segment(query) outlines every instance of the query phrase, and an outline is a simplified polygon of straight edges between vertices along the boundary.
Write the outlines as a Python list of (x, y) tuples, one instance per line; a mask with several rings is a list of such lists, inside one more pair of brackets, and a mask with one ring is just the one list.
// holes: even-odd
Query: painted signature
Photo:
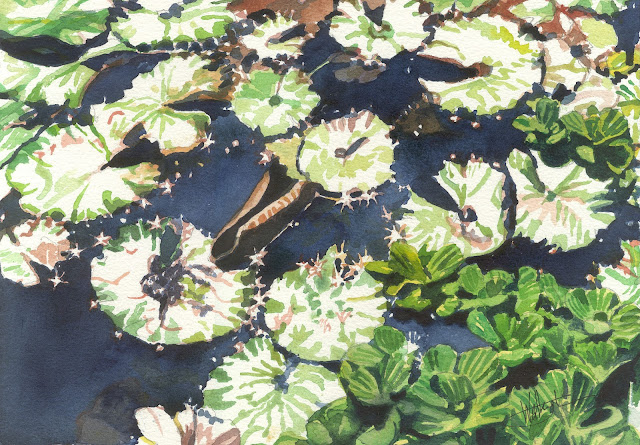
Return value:
[(559, 409), (566, 406), (573, 404), (581, 400), (595, 397), (595, 395), (589, 395), (575, 399), (571, 399), (569, 392), (561, 394), (554, 390), (551, 398), (546, 398), (535, 389), (529, 393), (527, 400), (520, 403), (521, 407), (521, 411), (517, 411), (508, 417), (512, 418), (518, 416), (526, 425), (531, 426), (548, 421), (546, 414), (550, 414), (554, 407)]

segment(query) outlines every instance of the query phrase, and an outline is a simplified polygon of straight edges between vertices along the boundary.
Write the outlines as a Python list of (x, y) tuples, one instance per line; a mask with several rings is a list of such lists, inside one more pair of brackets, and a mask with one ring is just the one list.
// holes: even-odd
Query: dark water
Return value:
[[(138, 433), (132, 414), (137, 407), (162, 404), (169, 410), (178, 410), (184, 402), (201, 400), (201, 390), (214, 363), (232, 352), (232, 344), (247, 337), (244, 331), (207, 344), (167, 347), (162, 352), (125, 334), (120, 341), (114, 337), (114, 326), (104, 313), (88, 310), (94, 294), (89, 282), (91, 258), (100, 252), (89, 248), (81, 258), (65, 262), (65, 283), (53, 291), (43, 270), (44, 284), (27, 289), (0, 278), (0, 445), (38, 445), (79, 442), (95, 444), (127, 443)], [(416, 139), (401, 139), (396, 149), (395, 169), (397, 184), (383, 184), (377, 203), (356, 206), (353, 211), (342, 212), (332, 201), (318, 199), (295, 221), (300, 224), (287, 230), (268, 247), (264, 281), (268, 282), (302, 259), (307, 259), (346, 239), (345, 247), (352, 255), (366, 251), (380, 260), (387, 254), (382, 206), (391, 211), (408, 198), (397, 186), (410, 184), (417, 193), (446, 208), (453, 205), (432, 178), (452, 152), (462, 158), (473, 153), (490, 161), (503, 161), (511, 149), (522, 142), (522, 134), (512, 129), (511, 120), (519, 110), (511, 110), (501, 122), (491, 118), (480, 118), (481, 129), (472, 129), (469, 123), (452, 124), (443, 118), (444, 133)], [(163, 169), (167, 176), (175, 159), (188, 166), (203, 162), (203, 167), (193, 167), (193, 175), (177, 180), (171, 196), (154, 192), (150, 198), (152, 206), (75, 227), (74, 239), (86, 246), (101, 231), (115, 237), (118, 227), (139, 218), (153, 219), (155, 215), (181, 217), (205, 231), (215, 235), (245, 201), (267, 167), (258, 164), (264, 138), (242, 125), (224, 103), (204, 108), (215, 120), (211, 129), (215, 143), (199, 152), (167, 158)], [(316, 120), (339, 116), (353, 109), (368, 108), (388, 122), (398, 118), (408, 105), (423, 94), (417, 77), (454, 80), (465, 74), (449, 66), (427, 62), (407, 53), (400, 53), (374, 82), (358, 85), (337, 81), (329, 65), (313, 75), (313, 87), (323, 99), (315, 112)], [(554, 273), (562, 284), (581, 285), (595, 262), (612, 262), (620, 257), (619, 240), (639, 237), (640, 211), (632, 206), (616, 209), (618, 220), (591, 245), (571, 252), (549, 255), (546, 248), (518, 238), (490, 256), (476, 259), (483, 269), (502, 268), (512, 271), (526, 264)], [(92, 103), (118, 100), (137, 73), (151, 70), (160, 57), (125, 55), (126, 65), (100, 76), (86, 95), (82, 112)], [(387, 322), (406, 331), (417, 332), (423, 348), (446, 342), (461, 351), (483, 344), (462, 326), (431, 320), (408, 321), (391, 316)], [(18, 57), (54, 66), (79, 56), (83, 50), (66, 48), (47, 39), (20, 43), (0, 37), (0, 47)], [(635, 1), (614, 19), (622, 49), (630, 49), (637, 43), (640, 26), (640, 1)], [(305, 70), (311, 71), (340, 47), (323, 31), (307, 45), (302, 61)], [(239, 146), (225, 152), (238, 139)]]

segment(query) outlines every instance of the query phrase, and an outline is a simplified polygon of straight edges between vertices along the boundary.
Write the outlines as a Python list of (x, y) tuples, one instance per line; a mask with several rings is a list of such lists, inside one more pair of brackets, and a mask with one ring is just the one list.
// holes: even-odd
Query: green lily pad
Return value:
[(80, 61), (59, 67), (48, 67), (34, 64), (14, 58), (0, 50), (0, 75), (3, 79), (0, 85), (0, 93), (6, 93), (10, 98), (24, 102), (38, 102), (43, 101), (50, 105), (61, 105), (67, 103), (72, 109), (79, 106), (88, 84), (95, 76), (96, 72), (80, 63)]
[(299, 125), (300, 121), (305, 119), (320, 100), (319, 96), (309, 89), (310, 79), (300, 71), (292, 70), (284, 75), (280, 75), (271, 70), (257, 69), (251, 72), (247, 80), (239, 86), (232, 101), (232, 106), (238, 118), (246, 125), (254, 129), (259, 128), (264, 136), (272, 136), (286, 133), (288, 129)]
[(313, 128), (306, 135), (299, 151), (299, 165), (301, 170), (306, 173), (311, 181), (319, 182), (326, 190), (345, 193), (357, 189), (366, 192), (389, 180), (393, 175), (391, 168), (394, 144), (389, 137), (390, 127), (369, 111), (362, 111), (356, 115), (340, 118)]

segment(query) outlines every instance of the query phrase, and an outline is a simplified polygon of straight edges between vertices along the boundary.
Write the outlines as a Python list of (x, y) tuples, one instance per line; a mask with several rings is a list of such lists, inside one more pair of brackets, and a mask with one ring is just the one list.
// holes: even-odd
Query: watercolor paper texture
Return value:
[(615, 445), (640, 443), (640, 0), (0, 0), (0, 445), (430, 445)]

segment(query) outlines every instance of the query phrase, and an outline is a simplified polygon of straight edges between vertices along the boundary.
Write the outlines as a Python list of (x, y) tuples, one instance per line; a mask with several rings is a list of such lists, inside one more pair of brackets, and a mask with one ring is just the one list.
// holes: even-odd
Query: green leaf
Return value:
[(360, 366), (372, 367), (376, 366), (385, 358), (386, 354), (370, 344), (365, 343), (352, 346), (347, 352), (346, 359), (350, 362), (354, 363)]
[(521, 115), (514, 119), (513, 123), (513, 127), (521, 131), (529, 133), (538, 130), (537, 123), (537, 119), (534, 117)]
[(460, 355), (458, 366), (458, 373), (467, 376), (470, 380), (476, 393), (483, 393), (489, 386), (505, 377), (507, 373), (506, 369), (498, 363), (497, 357), (497, 353), (489, 348), (477, 348), (465, 352)]
[(557, 101), (550, 99), (546, 98), (542, 98), (537, 102), (535, 112), (536, 110), (536, 116), (541, 125), (543, 125), (546, 129), (550, 129), (552, 125), (558, 121), (559, 115), (559, 106)]
[(388, 397), (380, 391), (376, 377), (365, 367), (360, 367), (353, 369), (348, 362), (343, 362), (340, 371), (340, 376), (347, 384), (348, 391), (362, 403), (366, 405), (381, 405), (389, 403)]
[(461, 285), (463, 289), (473, 295), (477, 295), (484, 286), (484, 278), (482, 273), (480, 269), (476, 264), (472, 264), (461, 269), (459, 273), (459, 277), (458, 281)]
[(626, 133), (628, 130), (628, 124), (623, 114), (619, 110), (611, 108), (607, 108), (600, 114), (596, 132), (597, 136), (595, 142), (600, 144), (612, 139), (619, 137)]
[(590, 136), (586, 126), (585, 121), (582, 115), (575, 111), (574, 111), (562, 116), (561, 120), (565, 127), (571, 132), (590, 139)]
[(403, 333), (389, 326), (381, 326), (374, 331), (374, 341), (376, 346), (386, 353), (391, 354), (398, 350), (406, 345), (406, 339)]
[(411, 362), (407, 359), (411, 357), (402, 352), (396, 352), (389, 356), (386, 361), (380, 364), (384, 364), (380, 371), (383, 391), (390, 394), (395, 394), (399, 393), (407, 388), (411, 370)]
[(491, 324), (484, 313), (474, 309), (469, 315), (467, 320), (467, 324), (471, 332), (493, 345), (498, 347), (501, 341), (496, 332), (491, 325)]
[(579, 157), (589, 163), (593, 163), (595, 162), (594, 151), (592, 147), (582, 145), (577, 147), (576, 146), (576, 151)]
[(419, 283), (426, 283), (428, 279), (425, 273), (416, 249), (414, 247), (403, 242), (394, 242), (390, 248), (390, 259), (388, 263), (389, 267), (394, 271), (409, 280)]
[(381, 428), (377, 428), (374, 426), (369, 427), (367, 430), (358, 436), (355, 442), (356, 445), (384, 445), (393, 444), (400, 431), (400, 426), (401, 418), (397, 410), (393, 408), (389, 412), (385, 421)]
[(423, 375), (437, 374), (443, 372), (453, 372), (457, 359), (457, 354), (450, 346), (442, 344), (441, 345), (437, 345), (431, 348), (425, 353), (421, 369)]
[(371, 273), (377, 273), (385, 275), (393, 274), (394, 270), (390, 267), (389, 268), (388, 262), (384, 261), (373, 261), (366, 264), (365, 269), (366, 270)]
[(454, 405), (454, 406), (467, 401), (476, 395), (471, 382), (468, 377), (451, 373), (439, 373), (434, 376), (433, 380), (437, 389), (441, 396)]
[(426, 267), (430, 275), (429, 281), (433, 282), (441, 280), (453, 274), (464, 260), (462, 253), (459, 247), (455, 245), (447, 245), (437, 251), (431, 258), (427, 264)]

